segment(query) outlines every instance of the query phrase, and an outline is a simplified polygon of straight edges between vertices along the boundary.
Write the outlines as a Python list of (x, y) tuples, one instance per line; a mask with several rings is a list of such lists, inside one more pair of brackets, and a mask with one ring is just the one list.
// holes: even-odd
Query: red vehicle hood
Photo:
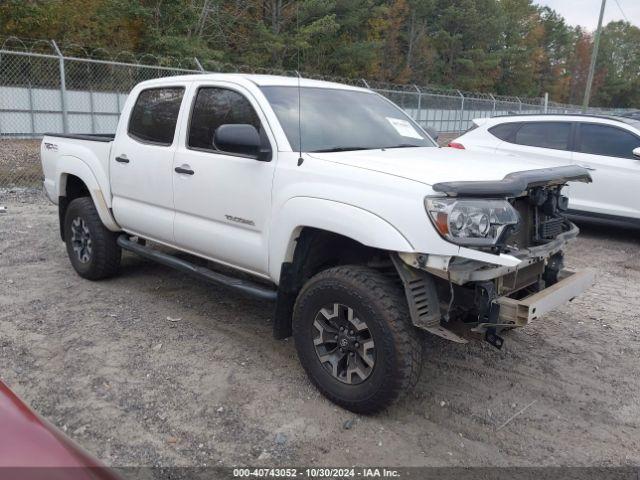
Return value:
[(34, 412), (0, 380), (0, 472), (4, 478), (31, 480), (41, 479), (104, 480), (115, 480), (121, 478), (85, 451), (52, 425)]

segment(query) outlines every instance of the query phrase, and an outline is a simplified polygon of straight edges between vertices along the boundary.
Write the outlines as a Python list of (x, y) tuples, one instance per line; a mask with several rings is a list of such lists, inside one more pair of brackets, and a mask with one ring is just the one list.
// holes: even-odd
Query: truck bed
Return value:
[(72, 139), (90, 141), (106, 142), (110, 142), (114, 140), (116, 134), (76, 134), (54, 133), (45, 133), (45, 136), (52, 137), (58, 137)]
[(95, 190), (101, 191), (105, 203), (110, 207), (109, 162), (111, 149), (115, 134), (74, 134), (46, 133), (43, 138), (41, 148), (41, 158), (44, 176), (44, 186), (48, 197), (56, 204), (61, 192), (60, 187), (66, 184), (65, 178), (68, 173), (83, 178), (90, 191)]

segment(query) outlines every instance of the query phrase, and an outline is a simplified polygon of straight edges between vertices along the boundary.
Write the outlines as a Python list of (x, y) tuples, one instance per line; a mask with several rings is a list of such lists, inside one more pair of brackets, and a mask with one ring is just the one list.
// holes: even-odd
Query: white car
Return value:
[[(132, 89), (113, 136), (46, 134), (41, 149), (46, 193), (59, 207), (60, 229), (73, 268), (83, 277), (94, 281), (117, 274), (122, 248), (241, 293), (274, 302), (274, 334), (278, 339), (293, 335), (301, 363), (316, 386), (332, 401), (357, 412), (373, 412), (387, 406), (399, 393), (416, 382), (421, 366), (422, 330), (463, 344), (479, 333), (496, 348), (502, 345), (501, 331), (523, 326), (579, 294), (592, 283), (592, 273), (563, 271), (562, 250), (579, 231), (565, 216), (566, 198), (561, 192), (566, 182), (590, 182), (588, 170), (574, 166), (534, 170), (528, 161), (504, 161), (437, 147), (434, 141), (396, 105), (370, 90), (332, 83), (271, 76), (218, 74), (171, 77), (144, 82)], [(178, 256), (156, 247), (160, 244), (182, 253)], [(219, 264), (227, 266), (225, 273), (216, 270)]]
[[(473, 119), (474, 126), (448, 145), (457, 148), (486, 153), (501, 153), (527, 159), (542, 166), (554, 166), (571, 164), (583, 166), (589, 170), (593, 179), (593, 184), (572, 184), (565, 191), (569, 198), (569, 212), (577, 215), (614, 220), (640, 225), (640, 121), (631, 118), (584, 115), (550, 115), (523, 115)], [(505, 163), (513, 160), (503, 156)]]

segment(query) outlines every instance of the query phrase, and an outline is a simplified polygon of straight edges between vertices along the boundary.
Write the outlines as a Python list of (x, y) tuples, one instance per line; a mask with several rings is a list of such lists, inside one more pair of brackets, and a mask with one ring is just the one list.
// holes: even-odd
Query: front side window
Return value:
[(524, 123), (520, 129), (515, 133), (514, 139), (514, 143), (522, 145), (561, 150), (567, 150), (569, 146), (569, 142), (571, 130), (571, 123), (567, 122), (533, 122), (529, 123)]
[(213, 87), (205, 87), (198, 90), (192, 112), (191, 117), (188, 138), (188, 147), (210, 150), (217, 150), (213, 144), (214, 132), (220, 126), (226, 124), (248, 124), (253, 126), (260, 132), (261, 127), (259, 117), (250, 102), (241, 94), (235, 91), (223, 88)]
[(171, 87), (169, 88), (155, 88), (144, 90), (140, 93), (132, 110), (128, 128), (128, 134), (139, 141), (163, 145), (172, 145), (178, 116), (185, 88), (179, 87)]
[(632, 151), (636, 148), (640, 146), (640, 138), (627, 131), (611, 126), (595, 124), (580, 124), (580, 134), (577, 149), (578, 152), (600, 155), (611, 156), (625, 158), (634, 158)]
[(436, 145), (422, 130), (419, 126), (398, 107), (378, 95), (371, 92), (343, 89), (285, 86), (265, 86), (261, 89), (272, 107), (294, 151), (319, 152), (411, 147), (435, 147)]

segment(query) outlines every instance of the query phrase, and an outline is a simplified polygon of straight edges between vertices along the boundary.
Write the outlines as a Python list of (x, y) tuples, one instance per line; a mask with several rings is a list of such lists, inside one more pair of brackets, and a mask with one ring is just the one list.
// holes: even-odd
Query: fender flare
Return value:
[(392, 225), (384, 219), (367, 210), (352, 205), (325, 199), (313, 197), (293, 197), (284, 203), (274, 216), (270, 235), (269, 252), (269, 275), (278, 284), (282, 264), (292, 260), (297, 238), (303, 228), (310, 227), (335, 233), (349, 238), (370, 247), (397, 252), (411, 252), (415, 250), (410, 242)]
[(114, 218), (104, 196), (101, 188), (95, 176), (89, 166), (77, 157), (65, 155), (59, 158), (57, 164), (56, 173), (57, 197), (64, 196), (63, 194), (66, 190), (67, 175), (74, 175), (84, 182), (95, 206), (102, 223), (110, 230), (116, 232), (122, 230)]

